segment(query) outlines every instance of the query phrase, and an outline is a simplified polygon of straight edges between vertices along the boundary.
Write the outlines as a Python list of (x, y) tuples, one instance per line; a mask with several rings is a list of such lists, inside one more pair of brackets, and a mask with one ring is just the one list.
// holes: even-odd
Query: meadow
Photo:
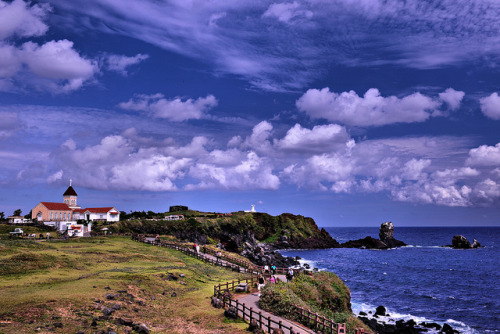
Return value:
[[(135, 242), (128, 237), (116, 236), (46, 241), (8, 240), (4, 234), (0, 240), (0, 333), (88, 333), (113, 331), (120, 333), (131, 331), (134, 326), (143, 322), (152, 333), (245, 333), (246, 324), (239, 321), (231, 322), (225, 319), (221, 310), (210, 307), (210, 299), (215, 284), (239, 278), (241, 274), (212, 266), (173, 250)], [(112, 310), (112, 314), (106, 315), (107, 310)]]

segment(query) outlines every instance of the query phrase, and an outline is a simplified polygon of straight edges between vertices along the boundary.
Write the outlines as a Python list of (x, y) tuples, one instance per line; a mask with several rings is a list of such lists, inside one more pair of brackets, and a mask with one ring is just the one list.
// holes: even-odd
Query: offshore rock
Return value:
[(455, 235), (452, 239), (452, 248), (459, 249), (467, 249), (472, 248), (471, 244), (470, 243), (467, 239), (467, 238), (461, 235)]
[(379, 233), (379, 239), (383, 242), (390, 248), (405, 246), (406, 245), (405, 243), (394, 238), (394, 227), (392, 223), (393, 222), (386, 222), (382, 224), (381, 225)]
[(466, 249), (477, 248), (481, 247), (481, 244), (475, 239), (474, 239), (472, 244), (468, 241), (466, 237), (461, 235), (455, 235), (452, 240), (452, 244), (451, 247), (455, 249)]
[(341, 247), (346, 248), (351, 248), (374, 249), (386, 249), (405, 246), (407, 244), (403, 242), (394, 238), (394, 225), (390, 222), (386, 222), (381, 225), (379, 233), (379, 239), (368, 236), (363, 239), (351, 240), (340, 245)]
[(383, 249), (390, 248), (385, 243), (380, 240), (374, 238), (369, 236), (368, 236), (363, 239), (353, 240), (348, 241), (342, 244), (341, 243), (341, 247), (346, 248), (352, 248), (373, 249)]
[(386, 222), (382, 224), (381, 225), (379, 233), (379, 239), (382, 241), (391, 240), (389, 239), (394, 239), (394, 227), (392, 223), (390, 222)]

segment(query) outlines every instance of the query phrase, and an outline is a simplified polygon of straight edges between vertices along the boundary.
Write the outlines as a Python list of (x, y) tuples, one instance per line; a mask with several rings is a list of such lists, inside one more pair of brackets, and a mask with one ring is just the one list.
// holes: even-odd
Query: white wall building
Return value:
[(30, 221), (30, 220), (25, 218), (22, 216), (9, 216), (8, 219), (8, 223), (11, 224), (20, 224), (29, 223)]

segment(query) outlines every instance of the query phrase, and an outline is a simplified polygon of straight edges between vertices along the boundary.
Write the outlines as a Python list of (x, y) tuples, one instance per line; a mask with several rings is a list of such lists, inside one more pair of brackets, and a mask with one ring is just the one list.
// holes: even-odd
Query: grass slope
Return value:
[[(138, 243), (124, 237), (74, 239), (64, 241), (36, 242), (24, 240), (0, 240), (0, 333), (75, 333), (80, 330), (90, 333), (110, 328), (122, 334), (126, 327), (115, 323), (117, 318), (130, 319), (135, 323), (145, 323), (153, 333), (244, 333), (245, 323), (227, 323), (221, 311), (209, 306), (214, 284), (238, 278), (238, 274), (206, 264), (173, 250)], [(117, 304), (121, 307), (107, 319), (103, 318), (102, 309)], [(186, 277), (168, 281), (167, 272), (178, 276), (182, 273)], [(106, 294), (114, 294), (115, 300), (106, 300)]]
[(310, 275), (305, 273), (300, 273), (295, 276), (292, 281), (288, 283), (280, 282), (276, 284), (268, 284), (262, 289), (262, 293), (259, 304), (261, 308), (278, 315), (294, 320), (300, 320), (292, 311), (294, 305), (308, 309), (338, 323), (346, 323), (347, 327), (347, 333), (354, 333), (356, 328), (364, 328), (367, 332), (371, 332), (363, 323), (352, 314), (349, 289), (338, 276), (333, 273), (325, 271), (321, 271)]

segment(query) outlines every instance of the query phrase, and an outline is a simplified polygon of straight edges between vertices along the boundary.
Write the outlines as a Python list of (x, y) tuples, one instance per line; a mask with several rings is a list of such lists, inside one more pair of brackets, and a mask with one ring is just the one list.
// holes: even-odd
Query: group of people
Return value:
[[(260, 297), (260, 292), (262, 287), (266, 285), (266, 280), (265, 276), (266, 274), (270, 275), (269, 282), (272, 284), (278, 282), (278, 277), (277, 279), (275, 275), (276, 273), (276, 267), (273, 263), (270, 267), (268, 265), (264, 265), (263, 270), (265, 275), (261, 274), (258, 277), (257, 290), (258, 288), (258, 294)], [(288, 282), (292, 281), (295, 273), (293, 269), (289, 268), (285, 275)]]
[[(265, 275), (260, 274), (258, 277), (258, 285), (257, 283), (258, 294), (260, 297), (260, 292), (262, 287), (266, 285), (266, 280), (264, 276)], [(273, 274), (269, 279), (269, 281), (271, 284), (275, 284), (278, 280)]]
[(269, 266), (266, 264), (263, 269), (265, 274), (269, 274), (269, 273), (273, 275), (277, 274), (276, 273), (276, 269), (277, 269), (275, 265), (273, 263), (269, 269)]

